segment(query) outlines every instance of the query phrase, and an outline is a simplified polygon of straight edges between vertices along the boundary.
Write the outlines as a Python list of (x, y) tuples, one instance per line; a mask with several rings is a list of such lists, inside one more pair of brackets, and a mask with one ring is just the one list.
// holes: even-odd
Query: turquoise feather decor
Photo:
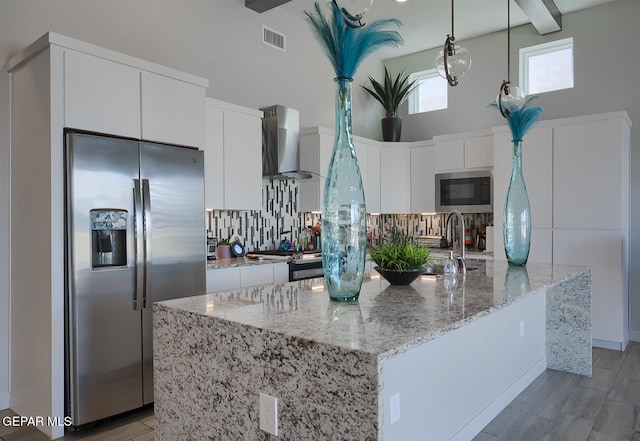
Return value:
[[(532, 96), (520, 107), (512, 110), (510, 116), (505, 118), (506, 119), (512, 133), (513, 141), (522, 141), (524, 136), (539, 119), (543, 111), (543, 107), (530, 107), (529, 104), (539, 98), (536, 96)], [(498, 108), (497, 103), (493, 103), (489, 106)]]
[(318, 2), (314, 2), (314, 12), (305, 11), (307, 21), (309, 22), (316, 37), (333, 66), (337, 78), (343, 78), (352, 79), (360, 63), (370, 54), (379, 48), (385, 46), (398, 46), (404, 42), (399, 32), (385, 29), (389, 25), (401, 26), (400, 20), (394, 19), (380, 19), (361, 27), (355, 28), (347, 24), (339, 8), (333, 3), (329, 3), (331, 10), (331, 16), (329, 20), (324, 16)]

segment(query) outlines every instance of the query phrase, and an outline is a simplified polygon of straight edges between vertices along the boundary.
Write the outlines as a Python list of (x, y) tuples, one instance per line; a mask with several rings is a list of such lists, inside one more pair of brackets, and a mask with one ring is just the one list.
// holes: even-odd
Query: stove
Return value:
[(322, 264), (322, 256), (319, 250), (311, 251), (297, 252), (290, 250), (268, 250), (266, 251), (258, 251), (248, 254), (248, 256), (256, 256), (264, 258), (272, 258), (287, 260), (289, 267), (289, 281), (296, 281), (320, 277), (324, 276)]

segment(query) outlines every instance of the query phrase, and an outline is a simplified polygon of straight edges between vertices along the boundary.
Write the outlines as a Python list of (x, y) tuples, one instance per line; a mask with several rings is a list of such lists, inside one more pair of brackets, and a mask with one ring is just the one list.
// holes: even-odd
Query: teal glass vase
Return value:
[(503, 235), (505, 252), (509, 266), (525, 266), (527, 262), (530, 250), (531, 222), (530, 204), (522, 171), (522, 140), (514, 140), (512, 147), (512, 172), (509, 186), (506, 197), (504, 211), (504, 228)]
[(351, 95), (352, 79), (336, 78), (336, 125), (334, 145), (326, 177), (323, 196), (321, 241), (323, 268), (327, 289), (331, 300), (341, 302), (352, 302), (358, 300), (364, 274), (366, 250), (366, 208), (361, 176), (353, 142), (351, 119)]

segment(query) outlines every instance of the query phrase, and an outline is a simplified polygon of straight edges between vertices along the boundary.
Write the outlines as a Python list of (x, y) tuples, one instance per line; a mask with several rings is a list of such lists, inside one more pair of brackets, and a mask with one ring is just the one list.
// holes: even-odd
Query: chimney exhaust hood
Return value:
[(245, 6), (259, 13), (262, 13), (279, 6), (292, 0), (245, 0)]
[(259, 109), (263, 111), (262, 128), (262, 143), (263, 177), (274, 179), (311, 179), (312, 173), (300, 171), (299, 136), (299, 111), (279, 104)]

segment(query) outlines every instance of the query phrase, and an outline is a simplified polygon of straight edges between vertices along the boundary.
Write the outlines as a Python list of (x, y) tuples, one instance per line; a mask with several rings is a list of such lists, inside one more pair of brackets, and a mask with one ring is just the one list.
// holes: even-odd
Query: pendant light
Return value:
[(507, 0), (507, 14), (508, 18), (507, 23), (507, 79), (503, 81), (496, 100), (501, 114), (504, 118), (508, 118), (511, 116), (512, 112), (522, 107), (525, 101), (525, 96), (523, 90), (517, 86), (511, 86), (510, 75), (510, 15), (510, 0)]
[(341, 12), (345, 20), (345, 23), (350, 26), (356, 28), (366, 25), (362, 21), (362, 19), (373, 3), (373, 0), (332, 0)]
[(443, 47), (436, 59), (436, 69), (439, 75), (447, 80), (450, 86), (457, 86), (458, 80), (464, 76), (469, 71), (471, 64), (471, 57), (468, 50), (460, 45), (455, 43), (454, 28), (454, 0), (451, 0), (451, 34), (448, 34)]

